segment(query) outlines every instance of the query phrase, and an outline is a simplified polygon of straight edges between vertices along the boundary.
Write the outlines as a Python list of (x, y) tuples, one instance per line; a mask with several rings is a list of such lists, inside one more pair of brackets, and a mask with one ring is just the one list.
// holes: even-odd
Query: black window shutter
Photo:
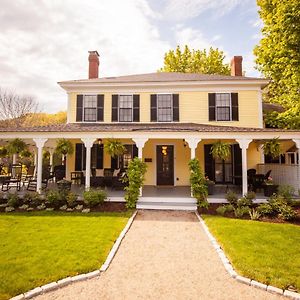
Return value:
[(112, 95), (112, 122), (117, 122), (118, 120), (118, 95)]
[(103, 145), (101, 145), (97, 144), (96, 147), (96, 168), (99, 169), (103, 169)]
[(204, 152), (205, 170), (205, 174), (210, 180), (215, 181), (215, 162), (212, 156), (211, 151), (211, 144), (206, 144), (208, 145), (204, 145)]
[(215, 97), (215, 93), (210, 93), (208, 94), (209, 98), (208, 96), (209, 112), (209, 121), (215, 121), (216, 119), (216, 115), (215, 108), (216, 104)]
[(173, 121), (175, 122), (179, 122), (179, 94), (173, 94)]
[[(242, 154), (241, 150), (239, 146), (239, 144), (234, 144), (233, 147), (233, 154), (234, 172), (234, 176), (242, 176)], [(235, 180), (235, 184), (240, 185), (242, 184), (242, 178), (236, 177)]]
[(152, 94), (151, 97), (151, 122), (156, 122), (157, 120), (157, 96), (156, 94)]
[(76, 143), (75, 148), (75, 171), (81, 171), (82, 169), (82, 150), (83, 144), (80, 143)]
[(86, 148), (82, 143), (82, 170), (86, 170)]
[(138, 157), (138, 149), (136, 145), (134, 143), (133, 148), (132, 154), (134, 156), (132, 158)]
[(111, 168), (114, 169), (118, 169), (118, 161), (119, 157), (117, 156), (113, 157), (111, 157)]
[(81, 122), (83, 118), (83, 95), (77, 95), (76, 112), (76, 122)]
[(133, 122), (139, 122), (140, 120), (140, 95), (133, 95)]
[(97, 95), (97, 121), (104, 121), (104, 96), (102, 93), (101, 95)]
[(232, 121), (238, 121), (239, 119), (238, 101), (238, 93), (231, 93), (231, 98), (232, 114)]

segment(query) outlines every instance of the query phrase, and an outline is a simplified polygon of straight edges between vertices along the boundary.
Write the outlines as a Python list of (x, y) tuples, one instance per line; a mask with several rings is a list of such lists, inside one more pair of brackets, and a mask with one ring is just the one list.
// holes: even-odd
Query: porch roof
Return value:
[(239, 127), (214, 125), (191, 123), (183, 123), (176, 122), (172, 123), (92, 123), (79, 123), (59, 124), (53, 125), (32, 127), (0, 128), (0, 132), (4, 133), (7, 132), (60, 132), (109, 132), (270, 132), (300, 132), (299, 130), (291, 130), (277, 129), (261, 128)]

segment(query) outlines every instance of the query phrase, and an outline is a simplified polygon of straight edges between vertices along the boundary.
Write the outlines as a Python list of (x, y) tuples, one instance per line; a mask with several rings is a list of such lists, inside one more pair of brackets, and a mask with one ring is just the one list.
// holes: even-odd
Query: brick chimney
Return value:
[(88, 51), (89, 53), (88, 62), (89, 60), (89, 79), (98, 78), (99, 76), (99, 53), (96, 51)]
[(243, 76), (242, 66), (242, 62), (243, 58), (242, 56), (234, 56), (231, 61), (231, 76)]

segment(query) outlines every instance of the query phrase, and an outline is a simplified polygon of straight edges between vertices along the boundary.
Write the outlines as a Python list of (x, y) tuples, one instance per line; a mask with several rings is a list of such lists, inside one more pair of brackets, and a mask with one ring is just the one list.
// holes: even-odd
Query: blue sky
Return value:
[(259, 19), (255, 0), (109, 0), (63, 0), (1, 0), (0, 23), (0, 88), (5, 89), (12, 89), (19, 93), (33, 95), (40, 104), (43, 111), (54, 112), (66, 109), (67, 95), (57, 84), (58, 81), (74, 79), (87, 78), (87, 62), (88, 50), (97, 50), (100, 54), (100, 76), (107, 76), (154, 72), (162, 66), (165, 52), (179, 45), (188, 44), (191, 48), (199, 49), (217, 47), (225, 52), (227, 63), (234, 54), (244, 56), (243, 66), (247, 76), (260, 76), (254, 68), (254, 57), (252, 53), (254, 47), (259, 41), (261, 24)]

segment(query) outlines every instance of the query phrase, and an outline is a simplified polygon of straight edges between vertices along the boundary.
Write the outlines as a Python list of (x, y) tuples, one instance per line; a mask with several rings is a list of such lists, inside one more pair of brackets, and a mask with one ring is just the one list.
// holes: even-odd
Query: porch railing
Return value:
[(298, 189), (300, 189), (300, 167), (299, 165), (281, 164), (258, 164), (257, 167), (257, 173), (265, 174), (268, 170), (272, 170), (271, 176), (273, 179), (274, 183), (281, 185), (289, 185), (294, 187), (295, 188), (295, 192), (298, 193)]

